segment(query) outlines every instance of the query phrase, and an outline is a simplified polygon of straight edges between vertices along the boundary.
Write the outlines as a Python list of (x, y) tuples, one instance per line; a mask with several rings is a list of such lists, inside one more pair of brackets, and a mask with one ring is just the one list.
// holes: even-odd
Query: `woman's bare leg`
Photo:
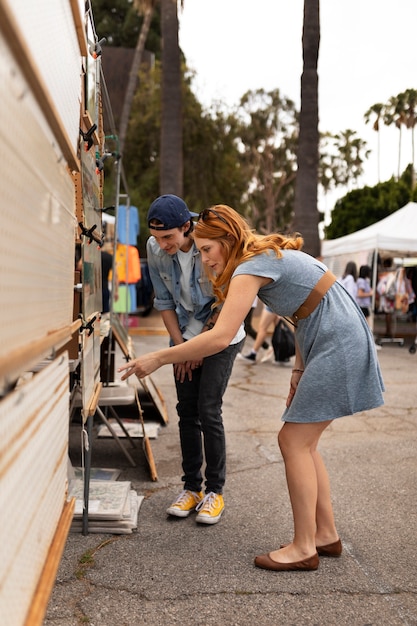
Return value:
[(333, 509), (331, 501), (330, 483), (327, 471), (320, 453), (314, 448), (312, 455), (316, 470), (317, 482), (318, 487), (317, 494), (316, 517), (316, 539), (315, 537), (316, 546), (324, 546), (332, 543), (338, 540), (338, 535), (335, 523)]
[(316, 449), (321, 434), (331, 421), (306, 424), (285, 423), (278, 435), (278, 441), (284, 461), (288, 488), (292, 508), (294, 524), (294, 541), (284, 548), (271, 552), (271, 558), (282, 563), (298, 561), (312, 556), (316, 551), (317, 516), (319, 513), (320, 523), (327, 527), (334, 526), (333, 514), (330, 499), (330, 491), (328, 477), (323, 462)]

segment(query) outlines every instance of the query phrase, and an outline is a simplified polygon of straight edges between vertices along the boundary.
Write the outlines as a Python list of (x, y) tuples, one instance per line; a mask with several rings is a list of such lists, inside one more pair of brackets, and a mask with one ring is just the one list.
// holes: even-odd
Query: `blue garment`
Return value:
[(137, 240), (140, 230), (139, 216), (137, 207), (133, 206), (119, 205), (117, 211), (117, 240), (119, 243), (136, 246), (137, 244)]
[[(337, 280), (324, 296), (313, 312), (306, 318), (299, 321), (295, 330), (295, 337), (302, 356), (305, 371), (301, 377), (291, 405), (283, 412), (283, 421), (304, 423), (326, 421), (374, 408), (382, 405), (384, 386), (375, 348), (374, 340), (365, 318), (357, 304)], [(311, 291), (326, 270), (326, 266), (311, 256), (297, 250), (282, 250), (282, 258), (277, 258), (275, 253), (261, 254), (239, 265), (233, 275), (246, 274), (268, 277), (273, 280), (259, 290), (258, 297), (278, 315), (290, 317), (305, 301)]]
[[(162, 249), (152, 235), (147, 242), (147, 256), (149, 271), (155, 294), (154, 305), (157, 310), (175, 310), (178, 318), (181, 334), (185, 332), (191, 313), (185, 310), (180, 301), (180, 284), (181, 268), (176, 254), (172, 256)], [(193, 242), (193, 264), (190, 287), (191, 296), (194, 308), (192, 315), (198, 320), (204, 323), (210, 315), (214, 298), (211, 284), (201, 265), (200, 253)]]

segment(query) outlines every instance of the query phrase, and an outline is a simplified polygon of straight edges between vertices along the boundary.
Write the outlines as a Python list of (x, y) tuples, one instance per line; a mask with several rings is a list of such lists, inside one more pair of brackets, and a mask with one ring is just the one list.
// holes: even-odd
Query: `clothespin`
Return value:
[(96, 129), (97, 129), (97, 125), (93, 124), (90, 129), (86, 132), (82, 131), (81, 127), (80, 130), (80, 134), (82, 137), (85, 143), (85, 150), (87, 153), (92, 146), (94, 142), (92, 136)]
[[(90, 336), (94, 331), (94, 322), (96, 321), (97, 317), (98, 316), (94, 316), (89, 322), (84, 322), (86, 321), (82, 320), (82, 324), (80, 328), (80, 332), (87, 331), (87, 335)], [(81, 314), (80, 317), (82, 318)]]
[(85, 236), (88, 240), (88, 241), (89, 246), (94, 240), (97, 244), (100, 249), (103, 245), (104, 243), (104, 235), (102, 234), (100, 238), (97, 234), (94, 234), (94, 231), (97, 227), (96, 223), (89, 229), (86, 228), (82, 222), (79, 222), (79, 226), (81, 230), (81, 236)]
[(101, 46), (108, 40), (104, 37), (103, 38), (93, 44), (93, 43), (90, 44), (89, 49), (90, 54), (92, 55), (94, 59), (97, 59), (102, 54), (102, 50)]
[(112, 157), (116, 157), (116, 160), (119, 156), (117, 152), (104, 152), (100, 158), (98, 151), (96, 154), (96, 173), (98, 174), (103, 170), (104, 166), (104, 162), (107, 158)]

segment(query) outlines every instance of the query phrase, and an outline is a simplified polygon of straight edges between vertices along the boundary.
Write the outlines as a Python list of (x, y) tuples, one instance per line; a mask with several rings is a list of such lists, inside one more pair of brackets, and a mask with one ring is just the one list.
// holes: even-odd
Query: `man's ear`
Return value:
[(182, 232), (184, 233), (188, 231), (191, 227), (191, 222), (189, 219), (188, 221), (184, 223), (181, 227), (179, 227)]

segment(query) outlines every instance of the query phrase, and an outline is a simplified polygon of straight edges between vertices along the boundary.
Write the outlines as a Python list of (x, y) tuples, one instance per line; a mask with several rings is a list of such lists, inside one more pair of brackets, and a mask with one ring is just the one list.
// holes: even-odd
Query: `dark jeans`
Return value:
[(229, 347), (214, 355), (204, 358), (202, 366), (193, 372), (191, 382), (187, 379), (182, 383), (176, 380), (176, 385), (178, 402), (176, 407), (179, 417), (179, 427), (182, 458), (184, 489), (199, 492), (202, 487), (202, 468), (204, 457), (206, 462), (205, 477), (205, 492), (221, 493), (225, 482), (226, 468), (226, 452), (225, 435), (222, 417), (222, 407), (223, 397), (231, 374), (234, 361), (237, 354), (241, 348), (243, 341)]

